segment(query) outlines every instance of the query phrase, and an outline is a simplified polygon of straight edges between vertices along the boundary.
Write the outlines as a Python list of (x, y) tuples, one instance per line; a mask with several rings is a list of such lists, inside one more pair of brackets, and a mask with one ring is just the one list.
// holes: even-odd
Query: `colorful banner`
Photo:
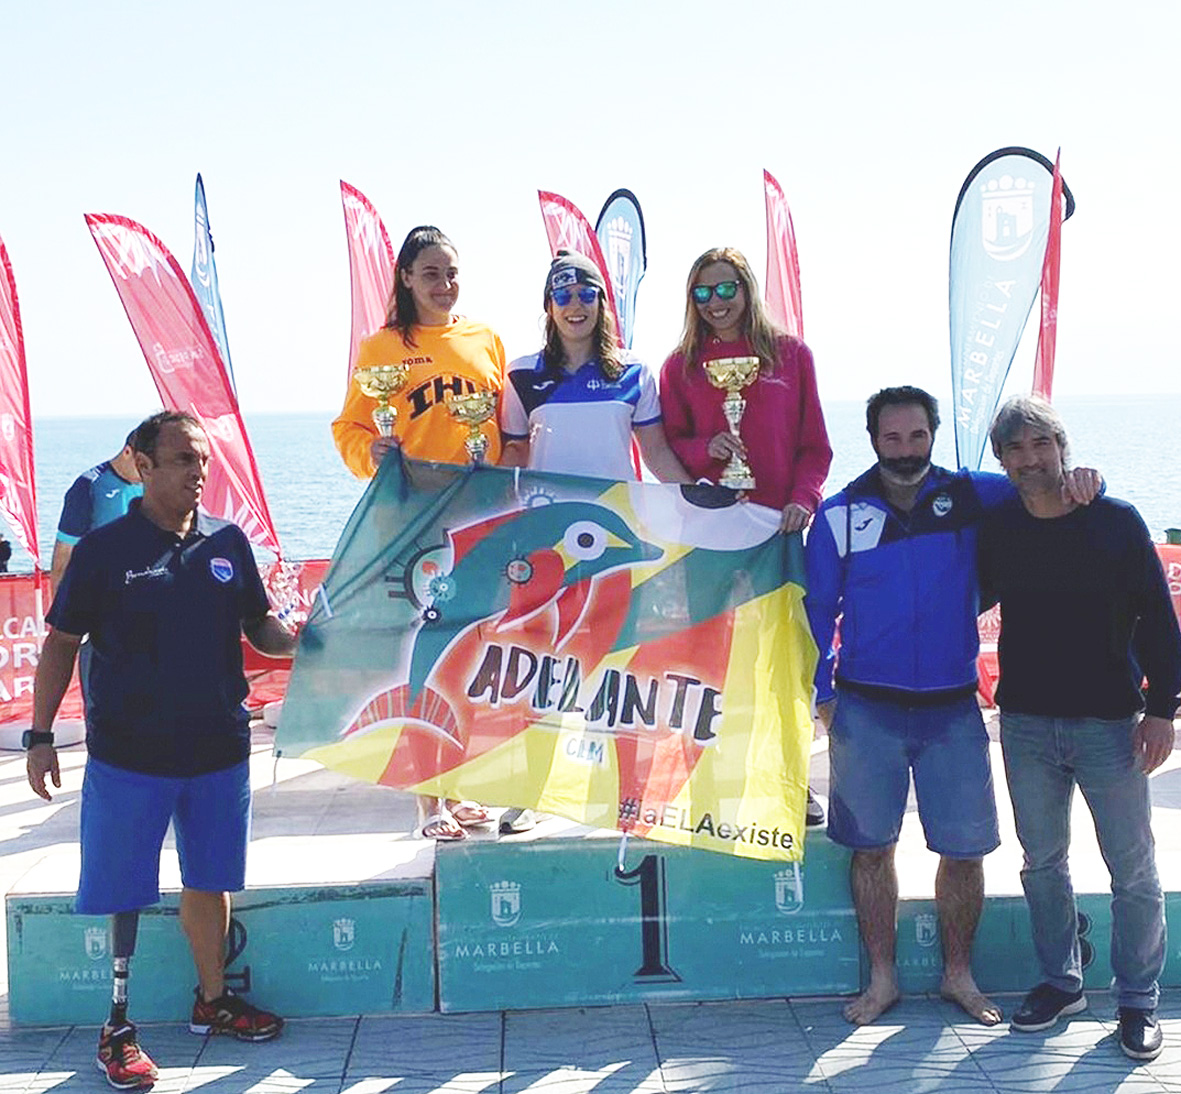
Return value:
[(962, 187), (956, 203), (951, 234), (949, 281), (950, 335), (954, 424), (958, 466), (979, 469), (993, 416), (1041, 280), (1049, 229), (1054, 166), (1043, 156), (1027, 148), (1013, 147), (992, 152), (973, 168)]
[(770, 316), (775, 323), (790, 334), (802, 340), (804, 336), (803, 331), (802, 300), (798, 256), (793, 224), (790, 211), (780, 184), (768, 171), (764, 170), (767, 246), (767, 269), (764, 298)]
[(798, 860), (802, 853), (803, 814), (812, 729), (809, 712), (816, 653), (803, 611), (801, 537), (778, 534), (778, 513), (742, 502), (718, 488), (611, 482), (487, 467), (471, 468), (386, 460), (348, 523), (302, 636), (275, 746), (280, 755), (304, 755), (360, 779), (429, 794), (476, 798), (490, 804), (530, 806), (598, 827), (616, 828), (661, 841), (767, 860)]
[(1063, 183), (1060, 170), (1060, 149), (1054, 167), (1049, 233), (1041, 281), (1041, 321), (1032, 390), (1047, 399), (1051, 398), (1056, 347), (1057, 313), (1060, 278), (1061, 244), (1061, 230), (1063, 219)]
[(386, 320), (387, 305), (394, 283), (395, 254), (385, 227), (375, 208), (360, 191), (341, 179), (340, 184), (349, 256), (351, 293), (351, 338), (346, 381), (351, 375), (360, 341), (381, 328)]
[(631, 348), (633, 342), (636, 307), (639, 286), (646, 272), (646, 236), (642, 213), (637, 198), (630, 190), (622, 188), (615, 191), (604, 204), (596, 223), (595, 232), (607, 265), (608, 277), (618, 309), (620, 337), (626, 347)]
[(21, 544), (39, 566), (39, 556), (31, 413), (29, 406), (25, 352), (16, 285), (7, 250), (0, 238), (0, 513), (8, 522)]
[(193, 289), (214, 339), (231, 385), (236, 394), (236, 389), (222, 304), (219, 290), (212, 235), (209, 223), (206, 201), (202, 178), (199, 172), (196, 177), (194, 203), (194, 251), (190, 278)]
[(215, 516), (236, 522), (253, 542), (281, 556), (281, 551), (239, 408), (212, 334), (190, 284), (175, 259), (159, 239), (141, 225), (123, 216), (87, 213), (86, 220), (134, 330), (163, 403), (169, 408), (190, 412), (202, 421), (210, 440), (213, 455), (201, 505)]
[(610, 305), (616, 319), (617, 329), (622, 335), (623, 327), (619, 320), (619, 310), (613, 279), (598, 239), (586, 218), (576, 206), (567, 199), (555, 193), (538, 190), (541, 211), (552, 255), (556, 256), (560, 249), (582, 254), (595, 262), (604, 278)]

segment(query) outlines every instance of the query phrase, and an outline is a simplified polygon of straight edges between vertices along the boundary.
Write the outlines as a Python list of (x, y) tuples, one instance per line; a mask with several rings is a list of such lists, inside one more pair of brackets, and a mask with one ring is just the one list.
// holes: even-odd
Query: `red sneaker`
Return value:
[(149, 1089), (156, 1081), (158, 1074), (156, 1066), (149, 1056), (138, 1045), (136, 1027), (130, 1022), (116, 1029), (104, 1025), (101, 1031), (97, 1055), (95, 1063), (99, 1071), (103, 1072), (109, 1085), (118, 1089)]
[(279, 1035), (284, 1025), (282, 1018), (254, 1006), (227, 989), (220, 998), (208, 1002), (204, 1001), (199, 986), (195, 992), (196, 997), (189, 1026), (190, 1031), (196, 1034), (223, 1034), (232, 1036), (241, 1041), (254, 1042), (268, 1041)]

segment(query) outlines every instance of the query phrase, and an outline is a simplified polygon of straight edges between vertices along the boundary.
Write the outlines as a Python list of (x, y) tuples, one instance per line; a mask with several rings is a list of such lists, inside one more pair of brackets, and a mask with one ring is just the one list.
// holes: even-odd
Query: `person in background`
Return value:
[(128, 1019), (128, 976), (140, 909), (159, 901), (159, 856), (167, 830), (173, 826), (181, 870), (180, 920), (190, 945), (198, 979), (189, 1028), (197, 1034), (225, 1034), (244, 1041), (266, 1041), (280, 1034), (284, 1021), (229, 991), (223, 974), (231, 893), (244, 887), (251, 796), (249, 777), (250, 729), (243, 703), (248, 691), (242, 668), (242, 634), (263, 653), (280, 658), (294, 653), (295, 637), (272, 615), (247, 536), (234, 524), (212, 518), (198, 508), (208, 470), (210, 442), (199, 422), (187, 414), (164, 411), (141, 422), (132, 445), (144, 492), (125, 515), (86, 535), (77, 545), (46, 618), (49, 625), (35, 675), (33, 726), (24, 736), (28, 780), (35, 794), (50, 801), (47, 781), (62, 786), (52, 727), (83, 635), (91, 635), (94, 650), (87, 715), (87, 752), (80, 811), (81, 874), (75, 910), (82, 915), (112, 915), (113, 989), (111, 1013), (100, 1034), (97, 1064), (111, 1085), (124, 1090), (152, 1086), (158, 1069), (138, 1043), (136, 1027)]
[(51, 584), (54, 591), (58, 588), (74, 548), (85, 534), (125, 514), (132, 500), (142, 495), (142, 488), (132, 446), (134, 430), (127, 437), (119, 453), (80, 475), (66, 492), (60, 517), (51, 562)]
[(1021, 875), (1042, 979), (1010, 1020), (1013, 1031), (1040, 1031), (1085, 1008), (1077, 911), (1068, 868), (1072, 801), (1076, 785), (1083, 793), (1111, 879), (1111, 958), (1121, 1051), (1133, 1059), (1150, 1061), (1160, 1054), (1164, 1038), (1155, 1014), (1166, 953), (1165, 907), (1156, 867), (1148, 775), (1171, 756), (1181, 679), (1181, 636), (1161, 564), (1143, 520), (1130, 504), (1106, 497), (1080, 508), (1063, 489), (1068, 451), (1066, 431), (1054, 407), (1037, 396), (1019, 396), (1006, 403), (991, 426), (991, 447), (1019, 495), (986, 515), (979, 538), (982, 592), (1000, 601), (1002, 620), (999, 648), (1001, 740), (1017, 832), (1025, 856)]
[[(446, 394), (461, 394), (479, 389), (502, 391), (506, 356), (500, 339), (487, 325), (453, 314), (460, 288), (458, 253), (448, 237), (435, 226), (418, 226), (409, 232), (398, 254), (394, 284), (387, 307), (386, 326), (360, 343), (355, 369), (401, 363), (409, 364), (408, 383), (389, 400), (397, 415), (394, 437), (381, 436), (371, 417), (377, 402), (350, 382), (342, 410), (331, 426), (336, 446), (347, 467), (360, 479), (372, 478), (382, 460), (396, 448), (415, 459), (464, 464), (469, 458), (464, 444), (468, 428), (455, 420), (445, 405)], [(458, 840), (466, 837), (466, 827), (490, 823), (492, 814), (480, 803), (419, 798), (423, 838)], [(500, 435), (494, 419), (483, 426), (488, 442), (486, 462), (497, 463), (501, 453)]]
[[(812, 353), (803, 342), (774, 327), (765, 311), (753, 272), (743, 254), (732, 247), (709, 249), (694, 262), (689, 273), (684, 327), (680, 344), (661, 367), (660, 400), (669, 445), (691, 477), (717, 481), (734, 453), (747, 460), (756, 482), (749, 499), (782, 512), (781, 529), (787, 533), (805, 530), (820, 502), (832, 455), (820, 402)], [(723, 411), (725, 392), (711, 385), (702, 363), (712, 359), (755, 355), (761, 360), (757, 377), (743, 392), (746, 402), (738, 439), (731, 433)], [(809, 827), (823, 824), (825, 811), (808, 787), (806, 821)]]
[[(142, 496), (143, 490), (135, 461), (133, 442), (135, 434), (134, 429), (127, 437), (120, 453), (81, 474), (66, 492), (60, 517), (51, 562), (51, 591), (56, 593), (76, 545), (87, 533), (125, 515), (133, 500)], [(79, 683), (85, 705), (89, 697), (89, 675), (92, 653), (90, 641), (84, 637), (77, 658)]]
[(0, 573), (7, 573), (12, 554), (12, 547), (10, 541), (4, 536), (0, 534)]

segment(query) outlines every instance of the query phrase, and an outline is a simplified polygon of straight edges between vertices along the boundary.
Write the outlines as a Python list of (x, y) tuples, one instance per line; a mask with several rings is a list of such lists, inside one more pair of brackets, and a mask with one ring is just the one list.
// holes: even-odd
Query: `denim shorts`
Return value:
[(897, 842), (904, 817), (912, 770), (918, 811), (929, 849), (949, 858), (978, 858), (1000, 845), (987, 736), (974, 696), (936, 705), (912, 707), (855, 694), (846, 689), (839, 691), (829, 739), (831, 782), (828, 834), (835, 842), (857, 850), (883, 849)]
[(213, 892), (233, 892), (244, 887), (246, 846), (249, 840), (250, 812), (249, 766), (246, 761), (225, 769), (185, 778), (150, 775), (116, 767), (89, 757), (83, 780), (80, 820), (81, 876), (74, 911), (83, 914), (105, 914), (134, 910), (159, 901), (159, 859), (170, 820), (173, 824), (184, 887)]

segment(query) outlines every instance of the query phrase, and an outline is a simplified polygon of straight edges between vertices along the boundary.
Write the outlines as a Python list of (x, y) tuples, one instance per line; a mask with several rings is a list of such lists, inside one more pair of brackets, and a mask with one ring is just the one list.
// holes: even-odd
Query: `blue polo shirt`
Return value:
[(137, 498), (126, 515), (84, 536), (76, 547), (46, 620), (56, 629), (72, 635), (89, 635), (93, 650), (86, 720), (88, 752), (103, 762), (143, 773), (185, 777), (232, 766), (249, 756), (248, 716), (241, 704), (249, 692), (242, 670), (241, 623), (263, 617), (270, 607), (248, 541), (238, 526), (198, 511), (192, 528), (183, 539), (146, 519)]
[(72, 547), (88, 532), (114, 520), (126, 513), (132, 499), (142, 496), (142, 484), (126, 481), (114, 469), (110, 461), (105, 461), (79, 476), (66, 493), (56, 537), (61, 542)]

